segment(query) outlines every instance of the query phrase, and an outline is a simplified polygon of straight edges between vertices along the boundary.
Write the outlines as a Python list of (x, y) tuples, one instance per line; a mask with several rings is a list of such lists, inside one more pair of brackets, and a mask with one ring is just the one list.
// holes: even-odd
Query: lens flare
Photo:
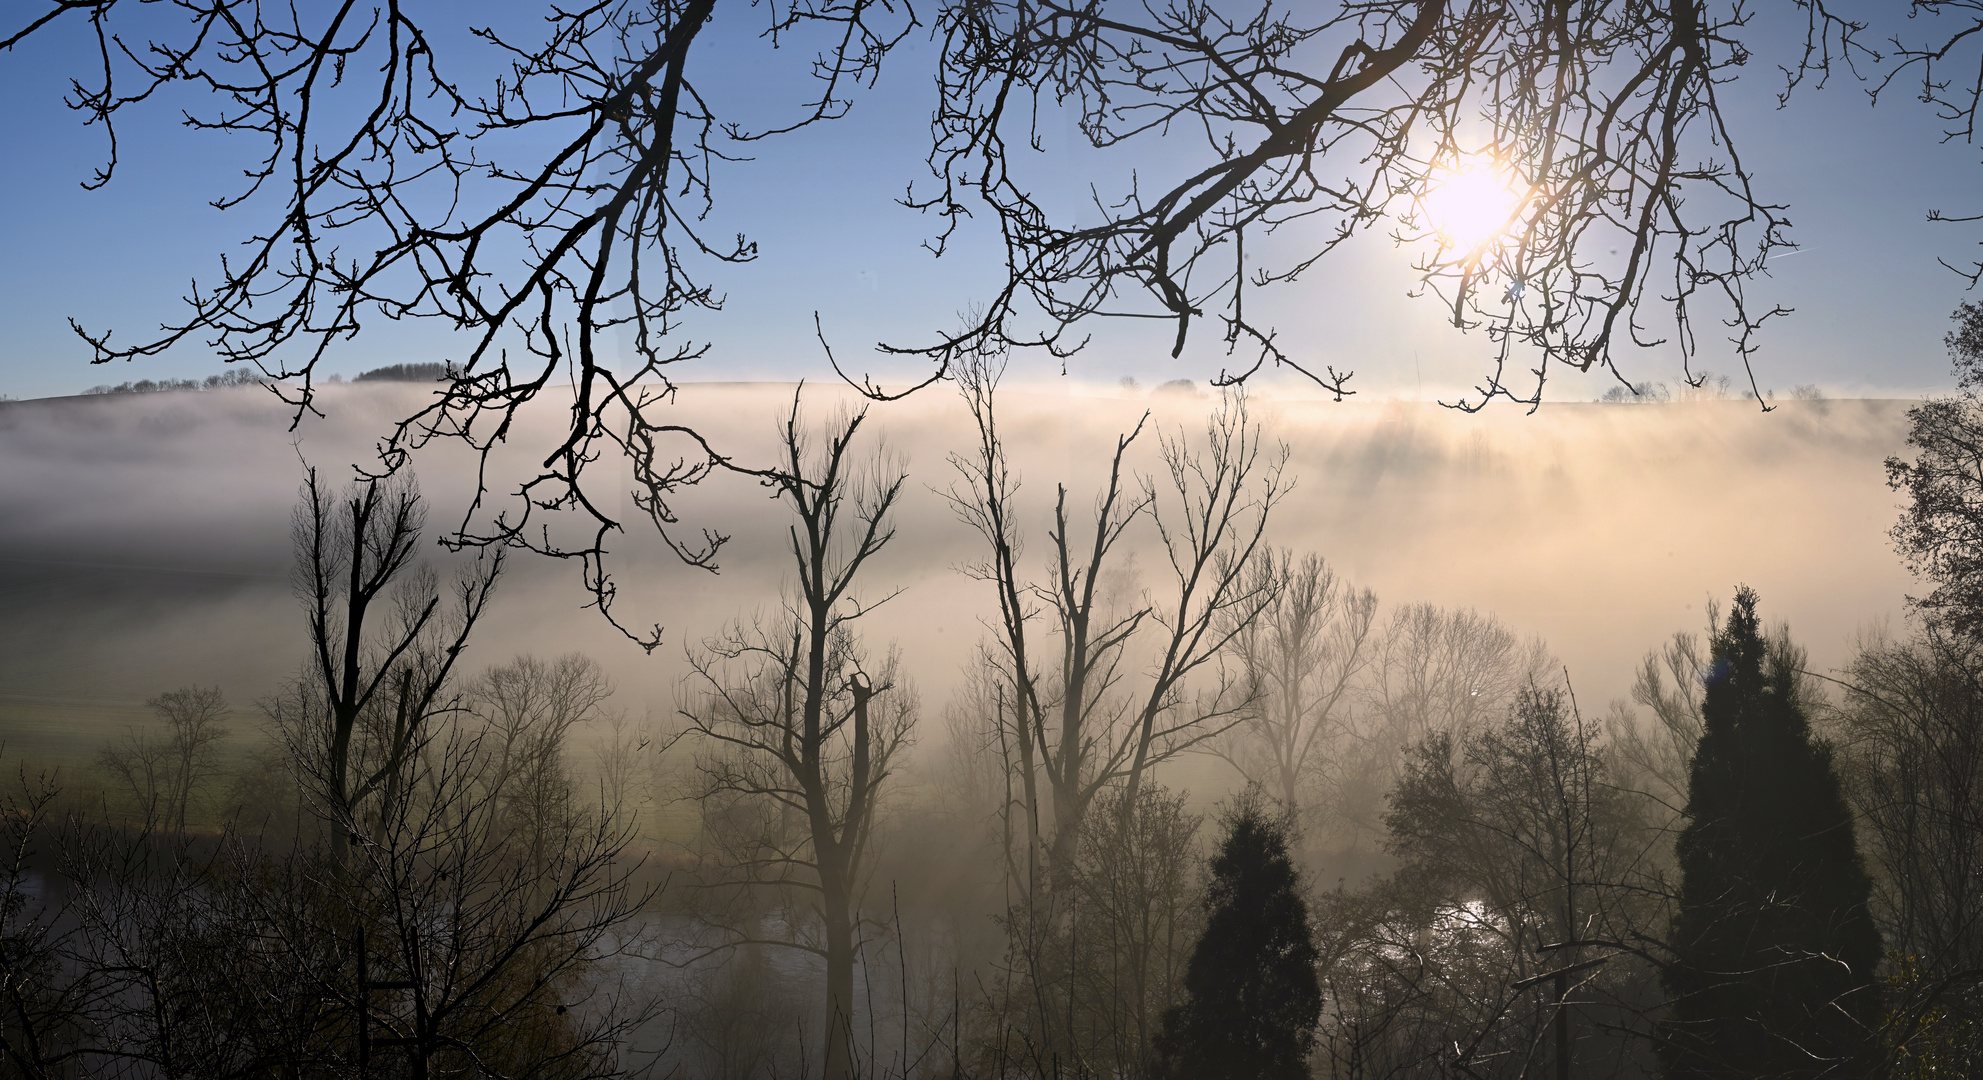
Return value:
[(1489, 163), (1469, 162), (1455, 167), (1441, 167), (1431, 172), (1421, 205), (1426, 221), (1439, 237), (1442, 246), (1471, 252), (1494, 238), (1506, 228), (1521, 199), (1507, 171)]

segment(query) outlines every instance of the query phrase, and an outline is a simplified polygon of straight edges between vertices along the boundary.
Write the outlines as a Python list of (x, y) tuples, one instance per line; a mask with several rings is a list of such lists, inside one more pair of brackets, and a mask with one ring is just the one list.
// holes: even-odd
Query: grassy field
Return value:
[(73, 768), (93, 764), (99, 747), (132, 726), (146, 726), (157, 722), (152, 711), (141, 703), (98, 702), (71, 700), (60, 702), (37, 700), (28, 695), (0, 694), (0, 739), (6, 759)]

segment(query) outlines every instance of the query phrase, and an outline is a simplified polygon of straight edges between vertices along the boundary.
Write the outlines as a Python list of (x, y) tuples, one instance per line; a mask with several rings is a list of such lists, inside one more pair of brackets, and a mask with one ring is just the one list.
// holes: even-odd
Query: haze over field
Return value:
[(38, 0), (0, 15), (10, 157), (0, 182), (0, 778), (0, 1079), (429, 1080), (1936, 1080), (1983, 1075), (1983, 273), (1976, 151), (1983, 124), (1983, 0), (1096, 0), (694, 0), (266, 5), (259, 0)]
[[(1565, 664), (1587, 712), (1625, 693), (1640, 656), (1678, 630), (1703, 630), (1703, 603), (1745, 582), (1759, 590), (1768, 620), (1786, 619), (1821, 671), (1842, 664), (1861, 629), (1899, 621), (1910, 582), (1887, 541), (1898, 498), (1885, 487), (1881, 461), (1904, 447), (1906, 401), (1787, 402), (1768, 414), (1741, 400), (1639, 406), (1549, 405), (1533, 416), (1502, 408), (1470, 416), (1426, 404), (1267, 398), (1255, 404), (1268, 435), (1289, 445), (1295, 486), (1269, 526), (1274, 544), (1318, 552), (1388, 609), (1411, 601), (1481, 609), (1523, 634), (1541, 635)], [(290, 586), (290, 519), (305, 459), (339, 477), (423, 389), (366, 383), (328, 391), (328, 417), (290, 433), (281, 406), (254, 389), (0, 403), (0, 599), (0, 725), (18, 749), (86, 755), (105, 732), (141, 715), (143, 700), (177, 685), (218, 683), (238, 705), (274, 691), (301, 663), (306, 640)], [(633, 518), (615, 545), (623, 620), (663, 624), (666, 643), (649, 658), (586, 610), (575, 565), (519, 556), (472, 651), (476, 663), (580, 649), (602, 661), (619, 687), (619, 707), (665, 719), (675, 712), (683, 649), (740, 615), (773, 606), (785, 575), (784, 510), (750, 479), (718, 478), (680, 501), (685, 521), (733, 535), (715, 575), (680, 567)], [(870, 425), (909, 466), (897, 541), (865, 581), (870, 598), (900, 588), (866, 631), (870, 642), (898, 641), (933, 714), (981, 638), (990, 590), (958, 572), (978, 551), (939, 493), (951, 487), (967, 419), (953, 391), (941, 386), (872, 410)], [(1213, 400), (1207, 393), (1053, 389), (1002, 395), (1010, 448), (1021, 475), (1029, 570), (1044, 573), (1049, 504), (1056, 482), (1068, 483), (1073, 506), (1087, 506), (1115, 437), (1150, 408), (1157, 424), (1198, 434)], [(791, 385), (689, 385), (673, 414), (746, 464), (766, 460)], [(459, 518), (470, 485), (457, 450), (449, 446), (415, 464), (431, 503), (428, 542)], [(806, 412), (817, 420), (849, 404), (850, 394), (818, 385), (805, 388)], [(1146, 431), (1135, 466), (1146, 474), (1156, 463), (1156, 440)]]

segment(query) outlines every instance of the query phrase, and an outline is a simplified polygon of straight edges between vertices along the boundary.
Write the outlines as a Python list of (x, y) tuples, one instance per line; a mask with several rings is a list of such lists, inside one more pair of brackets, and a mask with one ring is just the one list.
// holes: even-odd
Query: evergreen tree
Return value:
[(1269, 815), (1257, 790), (1240, 798), (1225, 816), (1222, 846), (1211, 865), (1212, 877), (1205, 901), (1207, 922), (1186, 969), (1184, 1002), (1167, 1010), (1156, 1043), (1156, 1077), (1188, 1080), (1304, 1080), (1321, 1006), (1321, 992), (1315, 969), (1318, 957), (1296, 871), (1288, 855), (1290, 824), (1284, 815)]
[(1683, 881), (1672, 941), (1676, 956), (1664, 979), (1674, 1005), (1663, 1046), (1669, 1078), (1741, 1078), (1845, 1076), (1859, 1072), (1877, 1006), (1871, 982), (1881, 943), (1867, 908), (1871, 884), (1856, 848), (1851, 817), (1826, 743), (1812, 740), (1807, 718), (1795, 695), (1795, 655), (1781, 642), (1774, 649), (1759, 631), (1755, 593), (1744, 586), (1715, 638), (1703, 709), (1704, 728), (1691, 769), (1686, 826), (1676, 846)]

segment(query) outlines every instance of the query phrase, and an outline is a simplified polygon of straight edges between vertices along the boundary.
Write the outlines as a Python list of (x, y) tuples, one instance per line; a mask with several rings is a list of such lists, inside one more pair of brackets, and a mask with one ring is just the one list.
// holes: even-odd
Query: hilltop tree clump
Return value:
[(447, 365), (441, 362), (407, 363), (387, 365), (365, 371), (354, 377), (353, 382), (381, 381), (400, 382), (433, 382), (447, 379), (450, 375)]
[(1714, 640), (1703, 709), (1704, 730), (1691, 769), (1686, 825), (1676, 847), (1683, 881), (1672, 941), (1676, 957), (1664, 976), (1673, 1005), (1663, 1048), (1668, 1078), (1814, 1077), (1850, 1074), (1861, 1061), (1878, 1007), (1871, 981), (1882, 943), (1868, 911), (1871, 884), (1857, 851), (1852, 818), (1827, 744), (1814, 740), (1795, 692), (1795, 673), (1787, 650), (1770, 648), (1759, 628), (1756, 593), (1744, 586)]
[(208, 376), (203, 379), (172, 379), (127, 381), (118, 385), (101, 384), (83, 391), (83, 396), (92, 396), (224, 389), (239, 386), (265, 386), (268, 380), (260, 372), (246, 368), (235, 368), (225, 372)]
[(1296, 869), (1288, 856), (1291, 822), (1283, 815), (1270, 815), (1257, 792), (1241, 797), (1226, 815), (1220, 851), (1211, 864), (1211, 879), (1205, 899), (1207, 924), (1185, 971), (1185, 1002), (1166, 1011), (1157, 1039), (1155, 1077), (1171, 1080), (1304, 1080), (1322, 1004), (1316, 966), (1318, 958)]

